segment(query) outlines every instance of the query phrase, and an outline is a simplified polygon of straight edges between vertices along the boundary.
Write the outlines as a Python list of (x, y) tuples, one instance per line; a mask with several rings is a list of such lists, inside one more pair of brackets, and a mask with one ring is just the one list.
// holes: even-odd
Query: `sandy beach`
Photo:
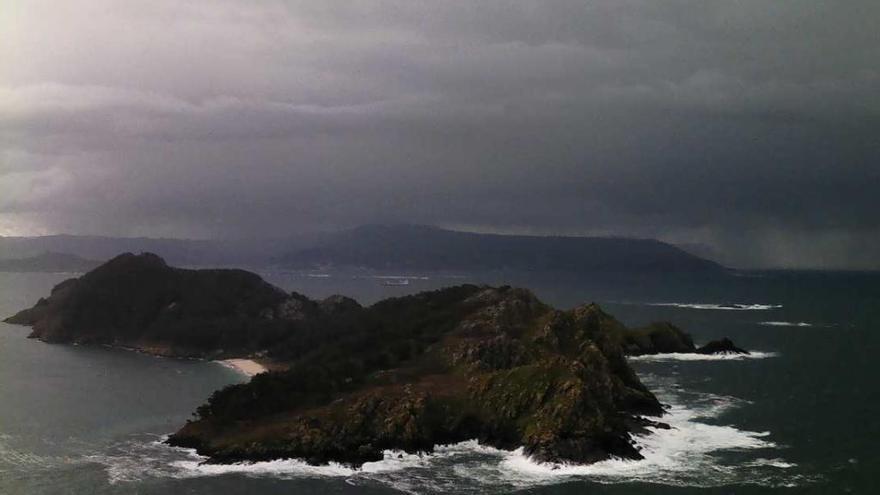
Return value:
[(228, 359), (219, 361), (223, 365), (234, 369), (250, 377), (269, 371), (266, 367), (255, 361), (250, 359)]

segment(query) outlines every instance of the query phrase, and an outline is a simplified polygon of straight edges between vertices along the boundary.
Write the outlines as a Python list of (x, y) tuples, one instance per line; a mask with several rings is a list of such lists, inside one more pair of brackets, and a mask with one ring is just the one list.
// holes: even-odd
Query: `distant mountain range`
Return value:
[(76, 255), (61, 253), (47, 252), (32, 257), (0, 260), (0, 272), (86, 272), (100, 265), (100, 261), (86, 259)]
[(283, 254), (315, 245), (317, 236), (309, 234), (302, 234), (295, 237), (274, 239), (252, 240), (197, 240), (136, 237), (138, 238), (70, 235), (57, 235), (33, 237), (0, 237), (0, 259), (10, 259), (32, 257), (48, 252), (65, 253), (89, 259), (106, 260), (124, 252), (153, 252), (177, 265), (192, 266), (260, 266)]
[[(107, 260), (123, 252), (153, 252), (177, 265), (194, 266), (278, 266), (291, 269), (358, 268), (377, 270), (497, 271), (501, 270), (539, 272), (594, 273), (625, 272), (629, 273), (656, 272), (707, 273), (722, 272), (726, 269), (716, 262), (699, 257), (673, 245), (656, 240), (615, 237), (578, 237), (503, 235), (462, 232), (421, 225), (367, 225), (331, 234), (307, 234), (268, 240), (197, 240), (59, 235), (39, 237), (0, 237), (0, 258), (13, 266), (61, 266), (50, 259), (38, 258), (46, 253), (63, 253), (86, 260)], [(20, 258), (35, 258), (29, 262)]]
[(726, 269), (717, 263), (698, 257), (670, 244), (651, 239), (600, 237), (529, 236), (470, 233), (418, 225), (369, 225), (342, 232), (329, 237), (315, 247), (304, 249), (281, 258), (280, 264), (290, 268), (359, 267), (379, 270), (396, 269), (437, 270), (501, 270), (558, 271), (582, 273), (603, 272), (721, 272)]

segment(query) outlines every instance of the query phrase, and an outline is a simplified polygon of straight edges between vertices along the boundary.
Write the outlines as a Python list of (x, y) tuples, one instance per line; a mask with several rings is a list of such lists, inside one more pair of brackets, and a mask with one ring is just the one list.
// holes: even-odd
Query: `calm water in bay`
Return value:
[[(880, 274), (785, 272), (755, 273), (722, 281), (653, 279), (601, 280), (556, 277), (491, 275), (452, 277), (430, 274), (405, 286), (384, 286), (382, 280), (350, 273), (317, 274), (267, 273), (263, 276), (279, 286), (315, 297), (344, 292), (367, 304), (379, 298), (464, 282), (507, 282), (533, 288), (542, 299), (562, 308), (593, 300), (629, 325), (669, 319), (693, 334), (698, 344), (725, 335), (756, 354), (748, 359), (695, 360), (695, 356), (632, 361), (642, 378), (671, 408), (666, 420), (675, 428), (640, 439), (647, 459), (636, 462), (610, 461), (590, 466), (551, 467), (532, 464), (517, 452), (502, 452), (469, 443), (445, 447), (430, 456), (393, 456), (355, 471), (342, 466), (309, 467), (293, 460), (234, 466), (205, 466), (190, 452), (162, 446), (161, 437), (179, 427), (212, 391), (245, 378), (215, 363), (159, 358), (99, 347), (50, 345), (25, 338), (30, 329), (0, 323), (0, 494), (328, 493), (504, 493), (517, 490), (529, 493), (879, 493), (880, 392), (876, 359), (880, 344)], [(0, 314), (4, 317), (46, 295), (65, 275), (0, 273)], [(737, 310), (716, 305), (741, 303)]]

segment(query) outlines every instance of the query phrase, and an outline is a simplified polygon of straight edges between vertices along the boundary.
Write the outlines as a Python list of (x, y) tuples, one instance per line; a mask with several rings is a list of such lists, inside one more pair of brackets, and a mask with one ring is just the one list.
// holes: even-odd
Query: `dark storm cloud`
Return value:
[(368, 222), (426, 222), (479, 230), (636, 235), (712, 245), (730, 263), (745, 265), (880, 267), (877, 251), (880, 178), (880, 72), (879, 5), (875, 2), (670, 2), (616, 0), (605, 2), (375, 2), (16, 2), (0, 11), (4, 39), (0, 54), (0, 232), (59, 232), (200, 236), (277, 236), (303, 229), (343, 227)]

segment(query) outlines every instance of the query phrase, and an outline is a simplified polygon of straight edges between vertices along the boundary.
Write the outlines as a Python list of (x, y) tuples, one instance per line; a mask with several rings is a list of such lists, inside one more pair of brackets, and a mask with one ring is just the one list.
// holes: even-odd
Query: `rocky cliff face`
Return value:
[(525, 289), (465, 285), (382, 301), (366, 308), (340, 295), (317, 302), (296, 293), (287, 294), (248, 272), (236, 270), (185, 270), (168, 267), (158, 256), (124, 254), (81, 277), (58, 284), (49, 297), (6, 321), (33, 326), (33, 336), (48, 341), (116, 344), (173, 355), (242, 357), (258, 353), (284, 365), (287, 370), (257, 375), (248, 384), (233, 385), (214, 393), (196, 416), (168, 439), (170, 444), (192, 447), (217, 462), (299, 457), (313, 463), (336, 461), (356, 465), (381, 458), (383, 450), (430, 451), (435, 445), (473, 439), (502, 448), (522, 447), (539, 460), (587, 463), (613, 457), (640, 459), (631, 437), (650, 425), (663, 426), (644, 417), (663, 415), (663, 407), (629, 367), (624, 354), (689, 351), (694, 347), (690, 337), (668, 323), (631, 331), (593, 303), (562, 312), (543, 303)]
[(175, 445), (191, 447), (219, 462), (294, 457), (317, 463), (337, 461), (355, 464), (381, 459), (383, 449), (430, 451), (435, 445), (477, 438), (485, 444), (506, 448), (524, 446), (528, 454), (545, 461), (592, 462), (612, 457), (641, 458), (630, 437), (649, 423), (641, 415), (662, 415), (663, 408), (627, 365), (621, 348), (612, 336), (624, 327), (593, 304), (566, 311), (554, 310), (523, 289), (462, 286), (385, 301), (360, 311), (361, 328), (340, 335), (292, 361), (290, 371), (257, 376), (249, 384), (233, 386), (215, 393), (199, 411), (199, 419), (186, 425), (168, 440)]

